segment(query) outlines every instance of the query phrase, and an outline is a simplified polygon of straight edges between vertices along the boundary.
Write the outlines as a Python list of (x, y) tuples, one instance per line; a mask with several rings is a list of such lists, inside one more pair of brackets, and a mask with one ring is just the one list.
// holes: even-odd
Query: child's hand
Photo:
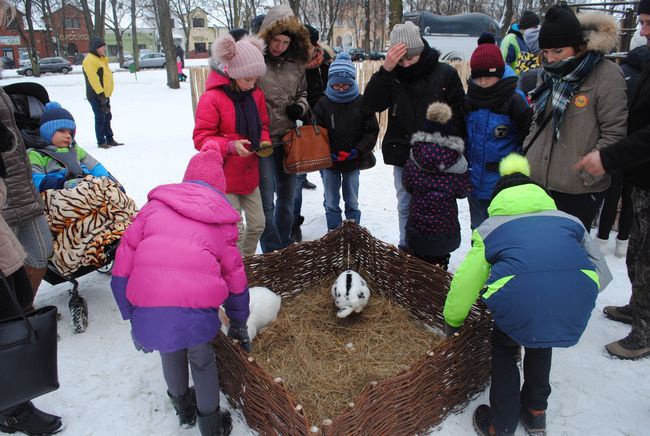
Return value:
[(235, 150), (238, 155), (242, 157), (246, 157), (251, 155), (252, 153), (249, 149), (248, 151), (247, 145), (248, 145), (252, 144), (248, 140), (242, 139), (243, 140), (239, 140), (235, 141)]
[(250, 353), (252, 348), (250, 339), (246, 323), (241, 324), (236, 322), (231, 319), (231, 323), (228, 332), (228, 337), (239, 341), (241, 348), (248, 353)]

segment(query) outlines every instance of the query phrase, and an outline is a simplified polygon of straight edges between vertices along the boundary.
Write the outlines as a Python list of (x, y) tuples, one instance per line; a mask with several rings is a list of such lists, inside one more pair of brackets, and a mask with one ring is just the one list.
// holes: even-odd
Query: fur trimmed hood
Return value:
[(258, 36), (264, 40), (267, 48), (273, 36), (280, 34), (287, 34), (291, 39), (290, 45), (282, 56), (284, 59), (291, 59), (300, 64), (307, 64), (310, 60), (310, 37), (308, 31), (294, 14), (290, 7), (286, 5), (281, 5), (273, 7), (269, 10), (260, 28)]
[(411, 142), (412, 146), (418, 143), (434, 143), (441, 147), (445, 147), (458, 152), (459, 153), (464, 153), (465, 146), (463, 139), (457, 136), (443, 136), (438, 132), (430, 133), (422, 131), (418, 131), (412, 135)]
[(617, 48), (617, 43), (619, 28), (617, 21), (612, 15), (600, 12), (592, 13), (580, 13), (577, 16), (581, 24), (587, 45), (587, 50), (594, 51), (604, 54), (609, 54)]

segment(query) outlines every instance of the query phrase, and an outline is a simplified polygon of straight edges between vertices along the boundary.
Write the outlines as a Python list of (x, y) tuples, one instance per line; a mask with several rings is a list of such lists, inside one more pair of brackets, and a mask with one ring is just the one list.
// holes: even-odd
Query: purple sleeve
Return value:
[(133, 307), (126, 297), (126, 292), (128, 281), (128, 277), (113, 276), (111, 280), (111, 286), (113, 293), (115, 299), (117, 303), (122, 316), (123, 320), (127, 320), (131, 319)]
[(226, 314), (231, 321), (231, 322), (243, 324), (247, 321), (249, 314), (249, 304), (250, 300), (248, 287), (243, 292), (236, 294), (231, 293), (224, 303)]

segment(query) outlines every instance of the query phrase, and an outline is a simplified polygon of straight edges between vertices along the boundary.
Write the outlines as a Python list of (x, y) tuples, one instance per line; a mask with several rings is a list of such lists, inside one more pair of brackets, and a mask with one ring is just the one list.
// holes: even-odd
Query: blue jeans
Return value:
[(476, 198), (473, 194), (469, 194), (468, 199), (470, 213), (471, 229), (473, 230), (480, 226), (488, 217), (488, 212), (487, 210), (490, 203), (490, 200)]
[(293, 218), (296, 222), (301, 215), (302, 201), (302, 192), (303, 186), (307, 178), (307, 173), (301, 173), (296, 176), (295, 196), (294, 201)]
[(106, 113), (101, 110), (98, 98), (89, 100), (89, 101), (93, 110), (95, 119), (95, 132), (98, 145), (113, 142), (113, 132), (111, 126), (112, 113)]
[(293, 213), (296, 184), (296, 174), (285, 174), (282, 163), (284, 152), (281, 147), (275, 147), (273, 155), (259, 159), (260, 179), (260, 190), (265, 218), (265, 228), (260, 241), (262, 252), (267, 253), (281, 249), (291, 244), (291, 232), (293, 221)]
[(358, 225), (360, 222), (361, 212), (358, 205), (359, 177), (360, 173), (359, 169), (347, 172), (342, 172), (335, 169), (325, 169), (321, 172), (324, 188), (324, 205), (328, 230), (333, 230), (342, 225), (342, 211), (339, 205), (341, 197), (340, 192), (342, 188), (344, 202), (345, 204), (345, 217), (349, 220), (354, 220)]
[(408, 218), (411, 196), (404, 188), (402, 182), (403, 171), (404, 171), (403, 167), (394, 166), (393, 174), (394, 176), (394, 185), (396, 190), (399, 231), (399, 246), (406, 247), (406, 227)]

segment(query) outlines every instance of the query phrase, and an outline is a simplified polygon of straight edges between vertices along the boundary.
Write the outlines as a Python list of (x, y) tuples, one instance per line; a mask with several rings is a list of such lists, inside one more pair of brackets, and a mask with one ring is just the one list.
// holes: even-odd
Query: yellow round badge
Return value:
[(579, 95), (575, 97), (574, 102), (575, 106), (578, 108), (583, 108), (588, 105), (589, 100), (587, 96), (585, 95)]

